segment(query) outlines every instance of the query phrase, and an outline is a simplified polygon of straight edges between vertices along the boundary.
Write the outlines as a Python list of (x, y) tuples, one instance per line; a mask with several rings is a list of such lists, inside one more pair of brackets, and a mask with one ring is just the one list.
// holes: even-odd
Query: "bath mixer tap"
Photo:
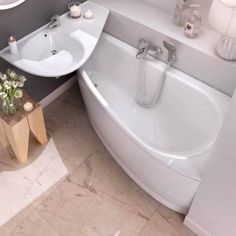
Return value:
[(153, 56), (151, 57), (157, 58), (157, 56), (162, 54), (162, 49), (160, 47), (156, 47), (151, 45), (146, 41), (143, 39), (141, 39), (138, 44), (138, 50), (139, 50), (136, 56), (137, 59), (141, 59), (140, 58), (145, 56), (148, 55)]
[(60, 16), (58, 15), (54, 15), (51, 19), (49, 25), (47, 26), (51, 29), (59, 26), (60, 24)]
[(172, 43), (167, 41), (163, 41), (164, 48), (165, 47), (168, 51), (168, 63), (170, 63), (170, 64), (176, 61), (177, 60), (176, 51), (176, 45)]

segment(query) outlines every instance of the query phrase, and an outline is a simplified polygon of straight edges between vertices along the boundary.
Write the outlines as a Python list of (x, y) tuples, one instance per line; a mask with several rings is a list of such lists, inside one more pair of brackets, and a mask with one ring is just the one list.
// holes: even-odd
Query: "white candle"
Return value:
[(88, 9), (88, 10), (85, 11), (84, 16), (85, 19), (91, 19), (95, 16), (94, 15), (92, 11)]
[(70, 13), (71, 17), (79, 17), (81, 14), (81, 9), (80, 5), (72, 5), (70, 8)]
[(23, 107), (24, 111), (29, 112), (33, 110), (33, 104), (30, 102), (26, 102)]
[(8, 40), (9, 48), (11, 53), (13, 54), (17, 54), (18, 53), (18, 49), (16, 40), (14, 36), (10, 36)]

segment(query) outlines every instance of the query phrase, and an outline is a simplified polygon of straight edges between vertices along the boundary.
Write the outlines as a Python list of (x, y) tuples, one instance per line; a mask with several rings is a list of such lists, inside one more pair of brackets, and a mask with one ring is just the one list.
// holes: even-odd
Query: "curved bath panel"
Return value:
[[(173, 210), (186, 214), (189, 208), (200, 181), (226, 110), (229, 102), (229, 97), (176, 70), (172, 69), (168, 74), (160, 100), (153, 109), (147, 109), (139, 106), (135, 101), (135, 96), (138, 62), (135, 58), (136, 50), (111, 36), (103, 34), (98, 46), (91, 59), (81, 71), (82, 77), (78, 80), (90, 119), (97, 133), (114, 158), (127, 173), (146, 191), (156, 199)], [(153, 85), (166, 64), (151, 59), (147, 61), (148, 69), (148, 81), (151, 95)]]

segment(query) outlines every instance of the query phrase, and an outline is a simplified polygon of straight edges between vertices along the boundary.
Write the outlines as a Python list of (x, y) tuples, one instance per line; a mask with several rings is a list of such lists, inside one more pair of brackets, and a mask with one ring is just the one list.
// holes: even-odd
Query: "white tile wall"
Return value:
[[(183, 36), (182, 30), (172, 25), (172, 16), (170, 13), (169, 15), (157, 9), (156, 13), (161, 13), (155, 18), (155, 10), (140, 1), (155, 1), (153, 0), (94, 0), (94, 1), (111, 9), (110, 16), (105, 27), (106, 32), (122, 40), (131, 45), (136, 46), (140, 38), (143, 38), (149, 41), (155, 45), (162, 45), (162, 40), (169, 40), (177, 44), (177, 53), (178, 59), (174, 66), (182, 71), (219, 90), (231, 96), (236, 86), (236, 63), (227, 62), (219, 58), (215, 54), (215, 46), (220, 38), (220, 35), (208, 27), (206, 22), (199, 38), (195, 39), (189, 39)], [(164, 50), (161, 60), (166, 61), (167, 57), (167, 52)], [(169, 3), (165, 5), (167, 7)]]

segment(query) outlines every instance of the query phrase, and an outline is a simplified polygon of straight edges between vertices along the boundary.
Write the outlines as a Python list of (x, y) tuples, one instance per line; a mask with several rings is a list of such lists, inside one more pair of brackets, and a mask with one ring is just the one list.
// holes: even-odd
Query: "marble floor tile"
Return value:
[(69, 170), (72, 171), (89, 155), (103, 147), (102, 143), (98, 138), (91, 125), (88, 118), (84, 107), (82, 104), (79, 89), (76, 85), (75, 88), (73, 88), (64, 94), (45, 109), (45, 117), (48, 134), (54, 139), (57, 148)]
[(152, 218), (153, 221), (156, 222), (161, 218), (165, 219), (178, 233), (179, 231), (179, 235), (184, 236), (184, 235), (189, 236), (194, 236), (193, 232), (188, 229), (183, 223), (184, 219), (184, 215), (177, 213), (168, 208), (161, 204), (160, 204), (156, 212)]
[(175, 212), (164, 206), (160, 204), (158, 209), (139, 235), (140, 236), (196, 236), (195, 234), (184, 225), (183, 224), (184, 216), (181, 214)]
[(91, 191), (102, 196), (105, 196), (116, 201), (118, 201), (122, 204), (128, 207), (138, 215), (148, 220), (154, 213), (157, 208), (159, 207), (159, 203), (151, 197), (136, 184), (134, 182), (119, 166), (105, 149), (103, 151), (99, 151), (90, 156), (81, 164), (79, 168), (74, 171), (67, 179), (72, 182), (80, 185), (85, 187), (89, 186), (90, 191)]
[(24, 209), (29, 205), (43, 193), (47, 191), (51, 187), (68, 174), (68, 172), (58, 153), (54, 143), (51, 138), (45, 147), (36, 160), (29, 165), (25, 166), (25, 168), (21, 168), (10, 171), (1, 171), (0, 174), (0, 225), (6, 224), (11, 218)]
[(62, 235), (58, 233), (36, 210), (34, 211), (17, 227), (12, 231), (10, 235), (13, 236), (58, 236)]
[(63, 235), (77, 235), (90, 236), (94, 235), (105, 236), (113, 235), (120, 230), (122, 236), (136, 236), (141, 230), (147, 222), (145, 218), (137, 214), (128, 206), (108, 196), (98, 194), (90, 190), (88, 186), (87, 187), (74, 183), (67, 179), (63, 184), (62, 184), (41, 204), (37, 208), (41, 215), (59, 232)]
[(8, 222), (4, 225), (5, 226), (0, 227), (0, 236), (6, 236), (10, 235), (12, 231), (16, 229), (35, 209), (32, 205), (33, 204), (30, 204), (24, 209), (16, 215)]

